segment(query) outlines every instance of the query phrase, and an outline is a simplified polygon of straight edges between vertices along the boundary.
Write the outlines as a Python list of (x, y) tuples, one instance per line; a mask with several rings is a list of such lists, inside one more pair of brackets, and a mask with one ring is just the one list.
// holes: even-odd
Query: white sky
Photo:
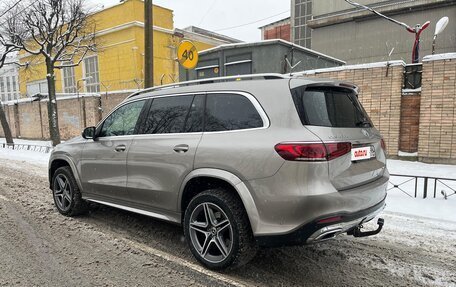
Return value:
[[(196, 0), (192, 1), (186, 0), (154, 0), (153, 3), (174, 10), (174, 25), (178, 28), (183, 28), (192, 25), (210, 30), (245, 41), (256, 41), (261, 39), (261, 33), (258, 27), (284, 18), (290, 15), (290, 0)], [(118, 3), (120, 0), (86, 0), (88, 3), (98, 5), (110, 5)], [(220, 29), (241, 25), (256, 22), (242, 27), (217, 31)], [(267, 20), (258, 21), (265, 18)]]

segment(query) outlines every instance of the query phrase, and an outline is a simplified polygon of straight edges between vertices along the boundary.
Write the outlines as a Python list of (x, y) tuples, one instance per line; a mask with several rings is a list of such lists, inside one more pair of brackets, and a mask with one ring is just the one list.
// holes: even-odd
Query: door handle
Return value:
[(188, 151), (189, 150), (189, 146), (185, 144), (179, 144), (181, 145), (176, 145), (173, 149), (175, 152), (180, 153), (184, 153)]
[(126, 150), (126, 146), (124, 145), (119, 145), (115, 147), (115, 151), (118, 152), (122, 152)]

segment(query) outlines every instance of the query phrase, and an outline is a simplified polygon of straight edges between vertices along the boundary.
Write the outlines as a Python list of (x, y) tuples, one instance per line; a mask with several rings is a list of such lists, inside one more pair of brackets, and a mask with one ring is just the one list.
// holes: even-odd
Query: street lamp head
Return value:
[(441, 33), (445, 29), (449, 22), (449, 18), (445, 16), (446, 17), (443, 17), (437, 22), (435, 30), (434, 36), (436, 36)]

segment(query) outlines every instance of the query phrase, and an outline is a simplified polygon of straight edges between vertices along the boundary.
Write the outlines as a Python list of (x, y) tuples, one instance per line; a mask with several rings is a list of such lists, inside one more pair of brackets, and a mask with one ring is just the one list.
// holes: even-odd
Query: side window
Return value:
[(186, 122), (184, 130), (185, 133), (194, 132), (202, 132), (203, 130), (203, 123), (204, 101), (204, 96), (202, 95), (199, 95), (195, 96), (191, 105), (189, 113)]
[(193, 102), (194, 96), (191, 95), (187, 96), (173, 96), (157, 98), (153, 99), (151, 106), (140, 133), (149, 134), (174, 133), (180, 133), (183, 131), (186, 120)]
[(263, 122), (261, 117), (249, 99), (244, 96), (236, 94), (207, 94), (206, 113), (206, 118), (205, 131), (223, 131), (245, 129), (263, 127)]
[(110, 115), (104, 122), (100, 132), (100, 137), (114, 136), (131, 135), (135, 133), (135, 127), (142, 109), (144, 105), (145, 101), (141, 100), (127, 104), (122, 106), (112, 113)]

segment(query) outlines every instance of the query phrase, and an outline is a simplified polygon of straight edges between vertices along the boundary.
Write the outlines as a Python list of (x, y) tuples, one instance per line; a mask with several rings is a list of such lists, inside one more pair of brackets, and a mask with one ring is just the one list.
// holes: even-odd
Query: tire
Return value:
[(75, 216), (83, 214), (88, 211), (88, 203), (83, 199), (78, 185), (69, 166), (65, 166), (57, 169), (52, 178), (53, 182), (53, 188), (52, 190), (54, 202), (57, 209), (62, 215), (69, 216)]
[(241, 201), (237, 196), (230, 191), (226, 191), (222, 189), (211, 189), (203, 192), (194, 197), (189, 204), (185, 212), (184, 221), (184, 234), (187, 242), (192, 253), (199, 262), (209, 269), (215, 270), (219, 270), (228, 268), (232, 269), (247, 264), (255, 255), (257, 250), (257, 246), (251, 229), (248, 217)]

